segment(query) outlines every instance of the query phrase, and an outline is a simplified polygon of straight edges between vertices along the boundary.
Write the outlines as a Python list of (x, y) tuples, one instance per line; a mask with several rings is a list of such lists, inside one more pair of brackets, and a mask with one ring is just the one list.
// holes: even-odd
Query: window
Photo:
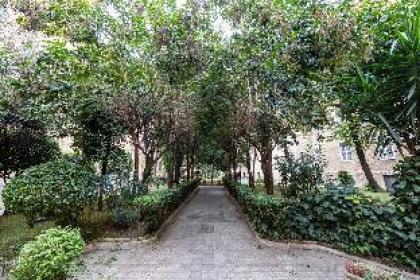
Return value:
[(351, 161), (352, 159), (352, 151), (350, 146), (344, 144), (340, 144), (340, 149), (341, 157), (342, 161)]
[(392, 160), (396, 159), (396, 154), (392, 145), (388, 145), (382, 149), (380, 153), (380, 159), (383, 160)]

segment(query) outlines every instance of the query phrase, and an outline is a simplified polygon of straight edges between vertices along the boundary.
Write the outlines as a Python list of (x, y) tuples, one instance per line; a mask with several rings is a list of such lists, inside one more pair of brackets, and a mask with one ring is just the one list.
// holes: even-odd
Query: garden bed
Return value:
[(409, 241), (404, 237), (409, 235), (402, 227), (399, 233), (395, 227), (399, 225), (399, 217), (391, 208), (373, 203), (369, 200), (365, 201), (363, 196), (351, 189), (334, 189), (322, 195), (313, 194), (299, 199), (289, 200), (257, 193), (247, 186), (237, 184), (227, 181), (225, 183), (228, 190), (238, 203), (254, 230), (262, 237), (273, 241), (300, 242), (307, 240), (359, 256), (368, 257), (409, 271), (418, 272), (418, 264), (412, 250), (417, 240)]

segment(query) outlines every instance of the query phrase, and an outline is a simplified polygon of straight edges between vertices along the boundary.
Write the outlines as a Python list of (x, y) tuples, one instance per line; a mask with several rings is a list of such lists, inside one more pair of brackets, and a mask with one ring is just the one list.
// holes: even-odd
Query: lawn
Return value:
[(49, 222), (38, 223), (32, 229), (27, 225), (23, 216), (21, 215), (8, 215), (4, 216), (0, 216), (0, 259), (10, 260), (14, 258), (17, 254), (22, 246), (27, 242), (34, 239), (39, 233), (53, 226), (53, 223)]
[[(0, 216), (0, 260), (10, 260), (16, 257), (21, 247), (27, 242), (32, 240), (40, 233), (45, 230), (54, 226), (54, 223), (50, 222), (42, 222), (38, 223), (32, 228), (28, 226), (23, 216), (18, 214), (10, 215)], [(127, 229), (117, 229), (112, 226), (111, 214), (107, 211), (100, 212), (94, 211), (86, 211), (83, 215), (80, 224), (82, 234), (85, 240), (90, 241), (102, 238), (136, 238), (143, 235), (143, 229), (139, 228)]]

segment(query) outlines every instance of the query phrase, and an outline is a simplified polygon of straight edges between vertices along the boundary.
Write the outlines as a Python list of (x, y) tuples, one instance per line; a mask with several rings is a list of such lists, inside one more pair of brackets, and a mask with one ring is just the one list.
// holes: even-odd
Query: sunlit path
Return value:
[(327, 254), (308, 250), (293, 250), (285, 251), (278, 249), (268, 248), (259, 244), (223, 188), (219, 187), (200, 187), (199, 191), (192, 201), (187, 205), (168, 229), (157, 244), (150, 245), (127, 243), (111, 243), (100, 246), (102, 248), (88, 254), (84, 259), (87, 271), (79, 279), (233, 279), (344, 279), (344, 259)]

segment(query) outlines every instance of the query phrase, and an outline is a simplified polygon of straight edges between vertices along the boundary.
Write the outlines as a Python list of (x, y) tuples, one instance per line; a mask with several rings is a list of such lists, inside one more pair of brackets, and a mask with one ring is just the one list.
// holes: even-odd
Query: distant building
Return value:
[[(62, 153), (71, 153), (75, 151), (72, 149), (72, 145), (73, 141), (70, 137), (66, 137), (64, 138), (60, 138), (58, 141)], [(153, 171), (153, 175), (161, 177), (165, 177), (166, 176), (166, 172), (163, 163), (161, 159), (159, 159), (155, 164)], [(126, 140), (122, 147), (126, 152), (132, 156), (132, 160), (134, 161), (134, 148), (133, 146), (128, 139)], [(141, 178), (145, 163), (145, 157), (144, 155), (140, 150), (139, 155), (139, 178)]]
[[(315, 156), (319, 156), (326, 163), (325, 170), (327, 176), (333, 179), (337, 177), (339, 171), (347, 171), (353, 178), (357, 187), (367, 186), (367, 181), (359, 161), (353, 147), (347, 145), (334, 138), (331, 130), (325, 130), (323, 131), (315, 131), (306, 134), (300, 133), (297, 135), (296, 144), (288, 146), (289, 152), (296, 157), (303, 153), (310, 153)], [(395, 179), (394, 167), (401, 158), (394, 144), (383, 148), (383, 152), (375, 155), (375, 145), (373, 145), (365, 151), (367, 161), (374, 177), (382, 189), (390, 189)], [(263, 180), (263, 175), (258, 154), (254, 172), (256, 180)], [(273, 152), (273, 159), (283, 156), (283, 150), (277, 146)], [(281, 180), (279, 172), (275, 168), (275, 160), (273, 160), (274, 166), (273, 172), (275, 184)], [(242, 176), (245, 181), (248, 175), (245, 168), (241, 166)], [(322, 141), (318, 140), (323, 137)]]

